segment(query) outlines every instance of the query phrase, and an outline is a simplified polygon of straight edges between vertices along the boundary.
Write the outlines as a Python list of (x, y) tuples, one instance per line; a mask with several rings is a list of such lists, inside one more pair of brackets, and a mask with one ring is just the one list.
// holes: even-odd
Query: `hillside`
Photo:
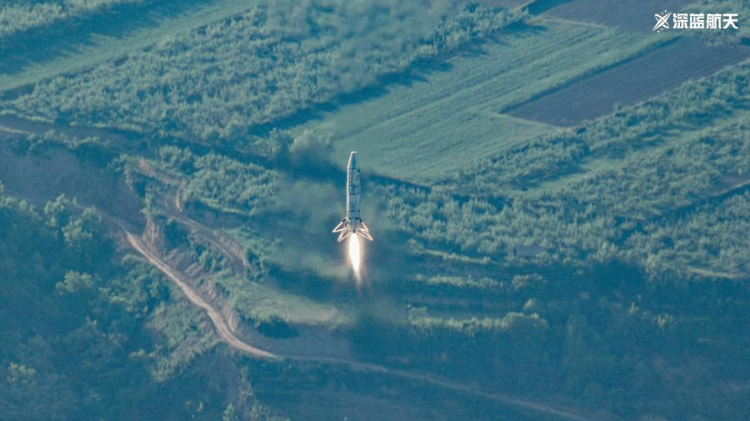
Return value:
[[(190, 4), (165, 0), (13, 1), (0, 6), (0, 48), (8, 58), (0, 66), (0, 192), (3, 318), (0, 364), (0, 419), (55, 419), (394, 420), (504, 419), (525, 420), (738, 420), (750, 414), (748, 303), (749, 165), (750, 47), (746, 32), (652, 31), (654, 13), (665, 7), (679, 11), (746, 12), (743, 2), (724, 0), (653, 2), (532, 1), (426, 2), (313, 0), (308, 2), (215, 0)], [(346, 259), (346, 247), (330, 232), (345, 212), (346, 158), (357, 149), (362, 171), (362, 214), (375, 240), (364, 244), (364, 266), (358, 281)]]

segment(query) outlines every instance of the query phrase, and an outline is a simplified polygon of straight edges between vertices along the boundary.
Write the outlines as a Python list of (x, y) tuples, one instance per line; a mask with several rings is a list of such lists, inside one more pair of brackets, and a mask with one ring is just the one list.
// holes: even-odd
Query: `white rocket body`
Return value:
[(342, 241), (347, 238), (352, 234), (358, 235), (371, 241), (373, 240), (368, 229), (360, 217), (360, 201), (361, 197), (360, 184), (360, 169), (356, 151), (351, 151), (347, 169), (346, 196), (346, 217), (332, 231), (340, 233), (337, 241)]

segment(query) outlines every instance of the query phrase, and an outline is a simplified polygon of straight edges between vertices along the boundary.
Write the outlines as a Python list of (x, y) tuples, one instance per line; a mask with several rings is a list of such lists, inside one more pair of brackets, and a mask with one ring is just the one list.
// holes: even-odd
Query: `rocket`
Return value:
[(365, 225), (360, 216), (360, 169), (356, 151), (351, 151), (347, 169), (346, 192), (346, 215), (342, 221), (331, 231), (340, 233), (337, 241), (341, 241), (347, 238), (352, 234), (358, 235), (371, 241), (373, 240), (366, 225)]

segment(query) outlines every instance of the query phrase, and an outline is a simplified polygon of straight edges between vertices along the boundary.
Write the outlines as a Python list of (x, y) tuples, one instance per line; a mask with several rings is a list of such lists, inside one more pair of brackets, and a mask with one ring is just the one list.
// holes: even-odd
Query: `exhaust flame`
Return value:
[(355, 234), (351, 234), (349, 238), (349, 243), (348, 247), (349, 257), (353, 268), (356, 274), (359, 272), (361, 261), (361, 248), (359, 236)]

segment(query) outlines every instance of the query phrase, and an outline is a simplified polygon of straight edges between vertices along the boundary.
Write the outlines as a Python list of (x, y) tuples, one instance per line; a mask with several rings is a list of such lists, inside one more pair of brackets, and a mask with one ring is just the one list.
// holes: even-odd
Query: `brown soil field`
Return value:
[(750, 56), (750, 48), (745, 47), (725, 46), (710, 47), (693, 38), (685, 37), (665, 45), (642, 56), (620, 63), (601, 72), (560, 87), (502, 112), (513, 116), (559, 126), (574, 126), (588, 119), (592, 119), (611, 112), (615, 104), (632, 105), (676, 87), (687, 80), (705, 77), (729, 65), (734, 64)]
[[(643, 32), (651, 32), (655, 22), (654, 14), (661, 14), (665, 10), (673, 12), (681, 12), (689, 5), (696, 2), (693, 0), (627, 0), (617, 1), (611, 0), (607, 1), (597, 0), (579, 0), (564, 3), (546, 12), (544, 16), (552, 18), (558, 18), (568, 20), (599, 24), (607, 26), (616, 26), (628, 30)], [(708, 10), (703, 13), (712, 12)]]

